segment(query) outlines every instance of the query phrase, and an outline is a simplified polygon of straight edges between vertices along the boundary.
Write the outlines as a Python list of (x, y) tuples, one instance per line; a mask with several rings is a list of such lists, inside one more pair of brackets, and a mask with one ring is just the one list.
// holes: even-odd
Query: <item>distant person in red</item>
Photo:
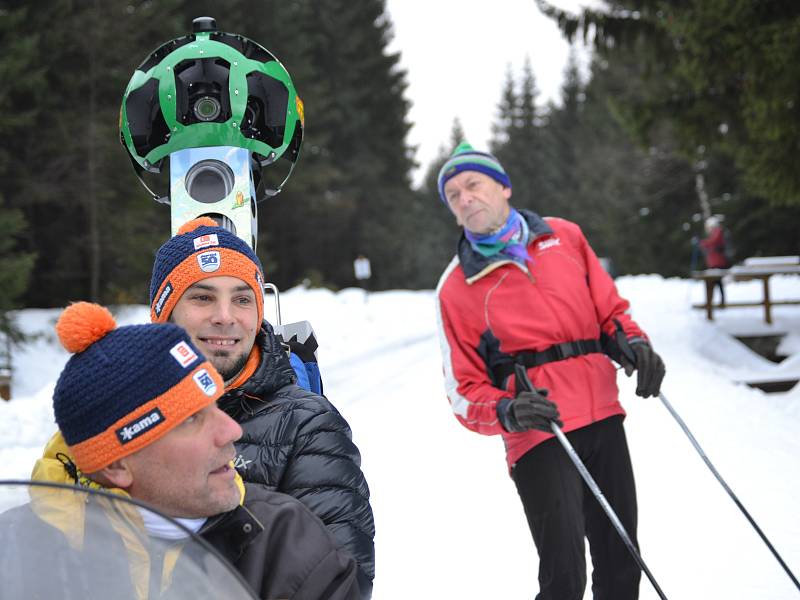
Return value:
[[(711, 269), (726, 269), (730, 267), (728, 242), (719, 217), (714, 215), (705, 220), (705, 226), (706, 238), (698, 242), (705, 258), (706, 268)], [(720, 288), (721, 301), (721, 305), (725, 306), (725, 295), (721, 278), (716, 284)]]

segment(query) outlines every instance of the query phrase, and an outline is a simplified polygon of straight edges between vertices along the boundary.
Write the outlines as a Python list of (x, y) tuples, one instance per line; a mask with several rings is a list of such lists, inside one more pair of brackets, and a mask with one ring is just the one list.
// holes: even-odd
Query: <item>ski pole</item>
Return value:
[[(620, 520), (575, 450), (559, 426), (551, 420), (550, 425), (552, 430), (581, 476), (605, 512), (636, 562), (648, 578), (659, 596), (663, 600), (667, 600), (666, 596), (647, 567)], [(527, 391), (533, 392), (534, 388), (523, 365), (515, 363), (515, 371), (517, 382)]]
[(684, 422), (662, 392), (659, 396), (662, 402), (685, 433), (700, 456), (722, 486), (753, 527), (797, 588), (800, 590), (800, 583), (766, 536), (725, 481), (718, 472), (706, 455)]

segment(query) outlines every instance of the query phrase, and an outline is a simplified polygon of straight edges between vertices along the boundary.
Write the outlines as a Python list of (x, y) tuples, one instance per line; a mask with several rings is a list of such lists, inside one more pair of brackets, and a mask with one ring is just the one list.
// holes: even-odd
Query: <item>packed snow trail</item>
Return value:
[[(311, 320), (320, 342), (319, 357), (326, 393), (351, 424), (371, 489), (376, 523), (377, 572), (374, 599), (530, 599), (536, 591), (537, 558), (514, 486), (506, 471), (501, 439), (475, 435), (457, 423), (444, 396), (432, 291), (398, 291), (368, 294), (351, 288), (338, 293), (297, 288), (281, 294), (283, 321)], [(663, 390), (711, 460), (794, 572), (800, 572), (800, 516), (795, 499), (800, 497), (800, 386), (783, 394), (767, 394), (732, 381), (742, 368), (774, 368), (726, 335), (731, 331), (791, 331), (781, 346), (800, 353), (800, 307), (775, 307), (775, 325), (764, 326), (760, 308), (725, 309), (707, 323), (703, 312), (689, 307), (703, 296), (702, 283), (653, 276), (619, 278), (620, 293), (631, 300), (633, 316), (649, 334), (668, 367)], [(659, 399), (635, 397), (635, 378), (618, 377), (638, 491), (641, 554), (670, 600), (709, 599), (786, 600), (799, 598), (793, 584), (709, 470)], [(15, 357), (14, 401), (0, 404), (0, 478), (24, 478), (54, 427), (49, 395), (68, 354), (58, 348), (52, 328), (59, 311), (23, 310), (20, 320), (25, 330), (43, 335)], [(800, 278), (776, 277), (771, 283), (775, 299), (800, 298)], [(761, 291), (757, 282), (725, 286), (730, 300), (759, 300)], [(117, 315), (121, 325), (148, 319), (145, 307), (127, 307)], [(643, 577), (640, 598), (656, 600), (657, 594)], [(264, 312), (269, 319), (274, 314), (268, 302)], [(592, 598), (589, 584), (584, 598)]]

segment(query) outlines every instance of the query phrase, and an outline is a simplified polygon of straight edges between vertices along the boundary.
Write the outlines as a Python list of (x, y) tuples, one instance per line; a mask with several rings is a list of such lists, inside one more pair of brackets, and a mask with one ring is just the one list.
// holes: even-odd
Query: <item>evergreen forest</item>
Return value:
[[(0, 5), (0, 219), (0, 328), (14, 307), (60, 307), (73, 300), (90, 300), (109, 304), (146, 303), (153, 255), (169, 234), (169, 209), (152, 201), (137, 180), (119, 140), (119, 107), (124, 88), (137, 65), (161, 43), (189, 33), (193, 17), (211, 13), (223, 31), (240, 33), (266, 46), (287, 67), (305, 104), (305, 135), (297, 167), (281, 195), (260, 203), (259, 252), (269, 280), (283, 289), (302, 283), (336, 289), (354, 285), (353, 258), (362, 253), (372, 260), (371, 289), (431, 289), (453, 255), (459, 231), (436, 191), (436, 172), (464, 134), (453, 115), (451, 140), (442, 140), (441, 156), (425, 168), (424, 184), (412, 187), (413, 151), (407, 143), (409, 101), (399, 55), (387, 51), (393, 28), (383, 0), (229, 0), (222, 15), (217, 2), (179, 0), (1, 0)], [(723, 214), (738, 256), (800, 254), (800, 5), (792, 0), (624, 0), (603, 2), (577, 15), (540, 0), (538, 8), (557, 23), (567, 39), (584, 38), (592, 49), (591, 65), (583, 76), (574, 57), (565, 70), (559, 101), (542, 103), (530, 62), (519, 72), (509, 72), (496, 100), (491, 148), (511, 176), (514, 205), (579, 222), (598, 254), (612, 258), (617, 274), (658, 273), (664, 276), (686, 276), (693, 265), (691, 238), (701, 234), (704, 215)]]

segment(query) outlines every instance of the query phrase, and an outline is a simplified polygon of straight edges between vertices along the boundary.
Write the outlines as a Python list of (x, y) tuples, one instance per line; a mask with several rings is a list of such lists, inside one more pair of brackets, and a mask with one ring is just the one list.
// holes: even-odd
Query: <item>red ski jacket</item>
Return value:
[[(647, 338), (628, 314), (629, 303), (619, 296), (613, 281), (603, 268), (577, 224), (558, 218), (543, 219), (530, 211), (520, 211), (528, 222), (532, 236), (527, 250), (531, 258), (523, 265), (502, 255), (487, 258), (474, 251), (462, 235), (458, 253), (441, 277), (437, 290), (437, 316), (447, 394), (454, 414), (465, 427), (485, 435), (500, 434), (504, 439), (509, 469), (530, 449), (553, 435), (542, 431), (507, 432), (498, 420), (496, 409), (499, 400), (516, 396), (514, 376), (506, 377), (504, 381), (496, 381), (491, 368), (522, 351), (543, 351), (556, 344), (579, 340), (600, 339), (602, 333), (613, 338), (619, 321), (628, 338)], [(617, 414), (625, 414), (618, 400), (615, 366), (605, 354), (597, 352), (551, 362), (527, 370), (534, 386), (550, 389), (549, 398), (558, 405), (565, 433)]]
[(705, 256), (707, 268), (728, 268), (730, 265), (725, 253), (726, 245), (723, 229), (719, 226), (712, 229), (708, 237), (699, 242)]

